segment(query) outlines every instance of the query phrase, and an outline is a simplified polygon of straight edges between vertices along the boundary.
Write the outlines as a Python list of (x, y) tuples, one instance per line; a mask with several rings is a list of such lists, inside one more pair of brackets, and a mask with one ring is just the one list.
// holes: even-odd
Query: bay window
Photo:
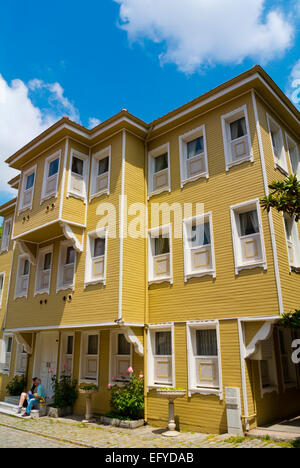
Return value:
[(288, 170), (286, 156), (283, 139), (282, 131), (279, 125), (267, 114), (268, 127), (269, 131), (271, 145), (274, 159), (275, 167), (276, 168), (284, 172), (285, 176), (288, 174)]
[(244, 203), (237, 205), (231, 207), (231, 216), (233, 243), (235, 260), (235, 265), (236, 275), (242, 269), (260, 267), (267, 268), (265, 250), (262, 227), (259, 203), (258, 199), (253, 201)]
[(101, 195), (105, 193), (109, 195), (110, 183), (110, 175), (111, 153), (111, 146), (93, 155), (92, 160), (91, 182), (90, 189), (90, 199), (94, 198)]
[(101, 283), (105, 284), (106, 276), (106, 262), (107, 240), (107, 229), (104, 228), (87, 234), (87, 240), (86, 262), (85, 275), (85, 287), (91, 284)]
[(224, 147), (225, 154), (226, 170), (228, 170), (233, 166), (247, 161), (253, 161), (253, 157), (251, 145), (250, 132), (248, 118), (247, 107), (246, 105), (221, 117)]
[(149, 284), (153, 283), (157, 283), (165, 281), (173, 282), (172, 276), (171, 239), (171, 225), (167, 225), (159, 228), (150, 229), (148, 237), (149, 247), (148, 258), (148, 266)]
[(130, 374), (128, 373), (128, 369), (132, 364), (132, 346), (126, 339), (124, 333), (112, 331), (111, 334), (111, 351), (110, 374), (110, 383), (120, 383), (128, 381), (130, 378)]
[(175, 381), (174, 368), (173, 332), (173, 327), (168, 325), (156, 326), (151, 326), (150, 324), (148, 334), (148, 386), (173, 386)]
[(207, 151), (206, 146), (205, 126), (202, 126), (179, 137), (180, 160), (181, 174), (181, 186), (190, 181), (198, 179), (200, 177), (208, 177)]
[(149, 152), (148, 157), (148, 192), (149, 196), (154, 195), (161, 192), (166, 190), (169, 191), (170, 189), (170, 163), (169, 148), (169, 144), (167, 144)]
[(51, 273), (52, 263), (53, 249), (53, 245), (45, 247), (39, 250), (38, 257), (36, 272), (35, 294), (41, 293), (45, 293), (49, 294), (50, 288)]
[(42, 201), (46, 199), (57, 195), (57, 191), (59, 171), (60, 164), (61, 150), (53, 155), (49, 156), (45, 161), (44, 176), (42, 192), (42, 198), (41, 196)]
[(21, 254), (23, 255), (19, 255), (18, 260), (17, 275), (15, 287), (15, 293), (14, 297), (16, 298), (25, 297), (27, 298), (29, 283), (30, 269), (30, 264), (28, 256), (25, 254)]
[(33, 208), (32, 207), (32, 203), (33, 199), (34, 189), (36, 173), (36, 166), (33, 167), (24, 172), (22, 180), (22, 184), (21, 189), (19, 207), (19, 213), (24, 210)]

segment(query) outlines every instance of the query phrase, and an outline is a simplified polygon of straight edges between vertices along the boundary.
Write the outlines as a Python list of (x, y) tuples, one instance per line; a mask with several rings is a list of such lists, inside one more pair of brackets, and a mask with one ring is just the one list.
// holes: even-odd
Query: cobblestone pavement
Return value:
[(288, 447), (289, 444), (267, 440), (231, 437), (227, 434), (219, 436), (188, 432), (183, 432), (175, 439), (166, 438), (161, 435), (162, 430), (147, 426), (133, 430), (124, 429), (96, 424), (84, 424), (75, 419), (55, 419), (47, 418), (25, 420), (6, 415), (0, 414), (0, 448), (17, 447), (42, 447), (46, 448), (57, 447), (73, 448), (78, 447), (86, 448), (90, 447), (115, 448), (211, 448), (279, 448)]

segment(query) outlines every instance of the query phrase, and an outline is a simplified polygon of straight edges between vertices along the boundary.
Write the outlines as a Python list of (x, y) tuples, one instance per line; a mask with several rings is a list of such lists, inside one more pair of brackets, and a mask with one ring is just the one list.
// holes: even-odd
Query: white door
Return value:
[[(59, 334), (57, 333), (41, 333), (38, 335), (37, 342), (36, 356), (35, 375), (32, 377), (37, 377), (41, 379), (42, 384), (46, 392), (48, 398), (53, 395), (52, 384), (52, 379), (53, 375), (56, 375), (58, 354)], [(53, 368), (53, 372), (49, 371)]]

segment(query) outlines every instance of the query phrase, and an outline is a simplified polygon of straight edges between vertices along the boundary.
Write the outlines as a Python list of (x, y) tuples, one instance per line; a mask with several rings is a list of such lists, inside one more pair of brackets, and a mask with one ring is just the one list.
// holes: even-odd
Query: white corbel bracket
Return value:
[(78, 252), (81, 253), (83, 252), (83, 247), (80, 243), (76, 236), (69, 225), (65, 223), (60, 223), (61, 226), (64, 234), (66, 238), (72, 241), (74, 249)]
[(27, 354), (32, 355), (32, 348), (22, 336), (20, 333), (15, 333), (15, 338), (18, 344), (22, 345), (24, 348)]
[(129, 343), (133, 344), (135, 351), (138, 355), (143, 356), (144, 356), (144, 348), (140, 341), (133, 331), (130, 327), (124, 327), (124, 334), (126, 339)]
[(32, 265), (36, 265), (36, 258), (28, 247), (25, 241), (19, 240), (17, 242), (20, 249), (23, 254), (25, 254), (29, 257), (29, 261)]
[(266, 321), (259, 330), (249, 344), (245, 349), (245, 358), (248, 358), (256, 352), (257, 346), (260, 342), (267, 340), (271, 336), (273, 329), (274, 322), (273, 320), (271, 321)]

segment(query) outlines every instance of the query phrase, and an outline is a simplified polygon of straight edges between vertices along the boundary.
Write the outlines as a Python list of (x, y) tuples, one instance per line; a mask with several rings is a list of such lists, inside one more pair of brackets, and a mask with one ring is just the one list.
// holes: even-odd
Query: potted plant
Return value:
[(176, 425), (174, 415), (174, 402), (176, 398), (180, 398), (185, 396), (185, 389), (180, 388), (168, 387), (162, 387), (157, 389), (157, 395), (164, 398), (168, 399), (169, 405), (169, 417), (168, 430), (161, 435), (163, 435), (169, 437), (173, 437), (179, 435), (179, 433), (176, 429)]
[(128, 373), (130, 378), (121, 385), (113, 385), (109, 384), (108, 388), (111, 393), (111, 397), (110, 402), (112, 411), (101, 418), (101, 423), (132, 429), (144, 425), (144, 421), (143, 417), (144, 411), (144, 380), (143, 375), (134, 375), (132, 367), (128, 367), (127, 379), (128, 377)]
[(91, 409), (91, 402), (92, 396), (93, 394), (98, 392), (98, 386), (94, 384), (86, 384), (84, 383), (80, 385), (79, 389), (79, 393), (84, 394), (85, 396), (86, 405), (85, 420), (82, 421), (85, 422), (89, 422), (92, 420), (93, 416)]
[(73, 406), (78, 396), (77, 388), (77, 381), (73, 379), (69, 376), (63, 373), (58, 380), (55, 375), (52, 377), (53, 399), (53, 403), (49, 408), (48, 416), (57, 418), (58, 417), (63, 417), (72, 414)]

